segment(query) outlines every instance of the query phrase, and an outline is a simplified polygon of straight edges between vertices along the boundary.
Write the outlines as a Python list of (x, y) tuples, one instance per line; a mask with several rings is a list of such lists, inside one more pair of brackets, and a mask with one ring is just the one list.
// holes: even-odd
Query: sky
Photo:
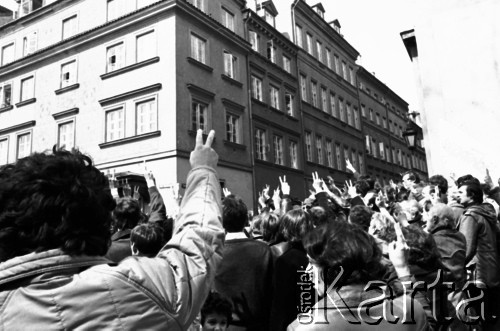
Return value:
[[(361, 54), (357, 62), (388, 86), (408, 103), (410, 111), (420, 111), (416, 108), (418, 104), (412, 64), (400, 36), (400, 32), (414, 28), (419, 16), (424, 9), (424, 1), (410, 0), (307, 0), (308, 5), (312, 6), (321, 1), (325, 11), (325, 20), (329, 22), (337, 18), (341, 25), (341, 32), (346, 40)], [(273, 0), (279, 12), (278, 18), (283, 15), (290, 16), (290, 7), (293, 0)], [(277, 19), (277, 29), (281, 31), (285, 29), (279, 25), (281, 20)], [(248, 0), (249, 5), (252, 0)]]

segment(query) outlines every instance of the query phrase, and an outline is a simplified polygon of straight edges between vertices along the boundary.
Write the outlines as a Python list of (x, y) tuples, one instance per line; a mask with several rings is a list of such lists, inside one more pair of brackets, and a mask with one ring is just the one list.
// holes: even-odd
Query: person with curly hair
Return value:
[(223, 331), (227, 330), (232, 318), (232, 306), (231, 302), (220, 294), (216, 292), (210, 292), (210, 293), (201, 310), (201, 321), (202, 331)]
[(51, 153), (37, 153), (0, 168), (0, 270), (0, 329), (5, 330), (73, 330), (77, 329), (94, 330), (127, 330), (146, 329), (185, 330), (200, 311), (222, 259), (224, 233), (221, 222), (219, 181), (215, 169), (218, 157), (211, 145), (215, 133), (211, 131), (204, 145), (201, 129), (197, 132), (195, 148), (190, 157), (191, 170), (188, 175), (186, 188), (173, 236), (154, 258), (138, 256), (130, 257), (117, 264), (104, 258), (110, 244), (111, 213), (115, 207), (106, 176), (97, 169), (89, 157), (77, 151), (55, 150)]

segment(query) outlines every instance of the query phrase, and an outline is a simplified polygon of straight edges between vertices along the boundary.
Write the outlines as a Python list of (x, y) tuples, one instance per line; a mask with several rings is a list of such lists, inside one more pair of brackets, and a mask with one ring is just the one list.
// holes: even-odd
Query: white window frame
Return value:
[(266, 130), (258, 128), (256, 128), (255, 131), (255, 135), (254, 139), (255, 145), (255, 158), (263, 161), (267, 161), (267, 153), (268, 149), (267, 140), (267, 134)]
[(284, 55), (283, 56), (282, 58), (283, 62), (283, 68), (286, 72), (291, 73), (291, 60), (288, 56)]
[[(122, 139), (126, 137), (126, 121), (127, 123), (126, 107), (125, 103), (116, 104), (111, 106), (104, 109), (105, 119), (105, 142), (110, 142)], [(108, 115), (109, 113), (121, 111), (123, 115), (121, 121), (123, 123), (122, 127), (118, 129), (110, 130), (110, 124)], [(118, 137), (111, 138), (110, 133), (114, 134), (119, 132)], [(118, 119), (118, 124), (120, 121)]]
[(271, 39), (266, 43), (266, 47), (267, 59), (273, 63), (276, 63), (276, 53), (277, 49), (274, 45), (274, 41)]
[(301, 100), (308, 102), (307, 101), (307, 78), (305, 75), (301, 74), (300, 77), (301, 95)]
[(313, 81), (311, 81), (311, 103), (314, 107), (318, 108), (318, 86), (317, 82)]
[(61, 128), (65, 125), (69, 125), (67, 124), (72, 123), (72, 132), (70, 133), (71, 137), (72, 146), (64, 146), (65, 150), (69, 151), (76, 146), (75, 142), (76, 130), (76, 119), (75, 117), (72, 117), (68, 118), (64, 118), (64, 119), (57, 122), (57, 146), (62, 149), (61, 132)]
[(312, 162), (313, 161), (312, 156), (312, 133), (310, 132), (305, 132), (305, 138), (306, 156), (306, 160), (310, 162)]
[(306, 34), (307, 51), (310, 55), (313, 55), (314, 51), (313, 52), (312, 40), (313, 38), (311, 34), (309, 33)]
[(339, 109), (339, 117), (341, 121), (346, 122), (346, 116), (344, 108), (344, 103), (343, 99), (339, 98), (339, 103), (338, 101)]
[(340, 59), (338, 55), (336, 54), (334, 54), (334, 60), (335, 68), (335, 72), (340, 75)]
[[(76, 58), (74, 58), (62, 63), (61, 62), (60, 71), (60, 88), (63, 88), (77, 84), (78, 80), (78, 62)], [(65, 71), (64, 68), (72, 63), (73, 65), (73, 71)]]
[(358, 160), (359, 172), (362, 173), (364, 172), (364, 160), (363, 155), (362, 153), (358, 153)]
[(287, 114), (288, 115), (293, 117), (294, 115), (295, 117), (295, 108), (294, 101), (295, 103), (294, 96), (291, 92), (285, 92), (285, 107)]
[(328, 103), (327, 98), (328, 100), (327, 91), (326, 87), (321, 86), (321, 103), (322, 109), (324, 112), (328, 112)]
[[(27, 130), (29, 131), (25, 131), (17, 133), (16, 134), (16, 160), (29, 156), (32, 152), (33, 133), (32, 130)], [(20, 155), (20, 145), (19, 140), (21, 136), (27, 136), (25, 135), (29, 135), (29, 150), (27, 154)]]
[(341, 147), (342, 146), (338, 143), (336, 143), (335, 146), (335, 151), (337, 168), (338, 170), (342, 170), (344, 162), (342, 162)]
[[(15, 46), (15, 41), (11, 41), (2, 46), (1, 51), (1, 66), (5, 65), (14, 61), (15, 59), (16, 50)], [(5, 56), (6, 50), (9, 50), (10, 54), (10, 59), (9, 57), (6, 61)]]
[[(12, 81), (8, 81), (1, 84), (0, 85), (0, 108), (2, 108), (6, 107), (13, 106), (13, 83)], [(10, 96), (7, 104), (6, 101), (5, 86), (10, 86)]]
[(354, 126), (352, 110), (351, 105), (350, 103), (346, 103), (347, 121), (348, 125), (353, 126)]
[(117, 70), (126, 66), (126, 49), (124, 41), (118, 41), (106, 47), (106, 72), (108, 73)]
[(342, 61), (342, 74), (343, 72), (342, 76), (344, 79), (344, 80), (348, 81), (348, 80), (347, 63), (344, 61)]
[(258, 33), (252, 30), (249, 30), (249, 39), (252, 46), (252, 49), (257, 52), (259, 52), (260, 48), (260, 37)]
[(326, 49), (326, 64), (329, 69), (332, 69), (332, 52), (328, 47), (324, 48)]
[(289, 141), (289, 149), (290, 167), (296, 169), (300, 168), (299, 167), (298, 160), (298, 145), (296, 141), (290, 140)]
[(233, 143), (240, 144), (241, 144), (241, 130), (242, 132), (241, 116), (238, 115), (233, 112), (229, 111), (226, 110), (225, 122), (226, 124), (226, 135), (225, 137), (226, 141)]
[[(158, 118), (159, 114), (158, 109), (158, 94), (152, 94), (133, 100), (134, 107), (135, 121), (135, 135), (148, 134), (146, 133), (154, 132), (158, 130)], [(146, 130), (139, 130), (139, 112), (138, 105), (148, 102), (149, 101), (154, 101), (154, 108), (149, 110), (153, 115), (153, 119), (146, 122), (149, 123), (150, 126), (153, 125), (153, 127)]]
[(36, 30), (29, 33), (23, 37), (23, 56), (26, 56), (33, 53), (37, 50), (38, 43), (37, 36), (37, 32)]
[(235, 15), (230, 11), (224, 7), (221, 7), (221, 22), (223, 26), (227, 28), (233, 32), (235, 31)]
[[(25, 76), (20, 79), (20, 96), (19, 98), (20, 102), (26, 101), (35, 98), (35, 74), (31, 74), (26, 76)], [(31, 82), (31, 86), (27, 87), (31, 90), (29, 91), (25, 91), (26, 86), (24, 85), (26, 81), (31, 80), (29, 79), (33, 80)]]
[(251, 76), (252, 90), (252, 98), (253, 98), (259, 101), (263, 102), (263, 83), (262, 79), (254, 75)]
[[(191, 101), (190, 113), (191, 131), (196, 131), (201, 128), (204, 134), (208, 134), (211, 127), (210, 115), (211, 113), (211, 103), (206, 100), (199, 98), (193, 95)], [(204, 121), (203, 123), (203, 127), (201, 127), (201, 121), (202, 117)], [(204, 106), (204, 113), (200, 112), (203, 110), (199, 107)], [(194, 116), (197, 119), (193, 120)], [(194, 108), (196, 104), (196, 110)]]
[(204, 38), (197, 34), (192, 32), (190, 35), (190, 41), (191, 49), (190, 54), (193, 59), (204, 64), (207, 64), (208, 60), (207, 56), (208, 54), (207, 50), (208, 46), (208, 42), (206, 38)]
[(283, 141), (283, 137), (279, 135), (273, 135), (273, 145), (274, 159), (274, 163), (278, 165), (284, 165)]
[[(156, 30), (148, 28), (148, 29), (135, 34), (135, 59), (136, 63), (137, 63), (156, 57), (158, 54), (158, 46), (157, 44), (158, 42)], [(150, 36), (148, 35), (152, 35), (153, 44), (151, 46), (152, 49), (151, 54), (147, 54), (140, 56), (140, 50), (145, 48), (139, 46), (139, 40), (141, 37)]]
[(331, 168), (334, 168), (334, 155), (333, 144), (332, 140), (328, 139), (326, 141), (326, 153), (327, 159), (326, 157), (327, 162), (327, 166)]
[(237, 57), (233, 55), (230, 51), (224, 50), (223, 52), (224, 70), (224, 74), (229, 77), (233, 79), (236, 79), (237, 59)]
[(334, 93), (330, 92), (330, 112), (332, 116), (337, 117), (336, 110), (336, 98)]
[(296, 23), (295, 29), (296, 45), (302, 48), (303, 48), (303, 28), (297, 24)]
[(280, 88), (273, 85), (271, 85), (269, 86), (270, 106), (273, 108), (280, 110)]
[(316, 135), (315, 143), (317, 159), (318, 164), (324, 164), (323, 145), (323, 140), (322, 136), (318, 135)]
[[(2, 146), (2, 143), (5, 142), (5, 151), (1, 151), (3, 150), (0, 148), (0, 165), (5, 165), (9, 163), (9, 153), (10, 141), (9, 136), (4, 136), (0, 137), (0, 147)], [(4, 153), (4, 155), (1, 154)]]
[[(69, 15), (65, 18), (62, 21), (61, 31), (62, 31), (61, 35), (63, 40), (70, 38), (78, 34), (79, 28), (79, 15), (76, 13), (72, 13), (74, 14)], [(72, 28), (75, 30), (73, 31), (66, 31), (65, 26), (65, 22), (71, 21), (69, 20), (74, 20)]]
[(317, 57), (320, 62), (323, 62), (323, 53), (322, 49), (323, 49), (322, 43), (318, 40), (316, 40), (316, 47)]

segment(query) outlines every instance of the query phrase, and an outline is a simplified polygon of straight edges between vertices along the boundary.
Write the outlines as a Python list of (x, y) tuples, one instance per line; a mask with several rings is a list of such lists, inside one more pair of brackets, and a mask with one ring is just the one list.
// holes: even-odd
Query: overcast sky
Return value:
[[(404, 46), (399, 33), (413, 28), (419, 14), (423, 12), (424, 1), (410, 0), (323, 0), (322, 3), (325, 9), (325, 18), (328, 22), (338, 18), (341, 25), (341, 32), (349, 43), (356, 48), (361, 55), (357, 62), (371, 72), (374, 72), (377, 78), (383, 82), (410, 104), (410, 110), (417, 110), (417, 101), (412, 64)], [(290, 16), (290, 6), (293, 0), (273, 0), (279, 12), (279, 16), (284, 15)], [(320, 1), (319, 0), (306, 0), (311, 7)], [(283, 30), (278, 21), (278, 30)], [(255, 0), (249, 0), (249, 5)]]

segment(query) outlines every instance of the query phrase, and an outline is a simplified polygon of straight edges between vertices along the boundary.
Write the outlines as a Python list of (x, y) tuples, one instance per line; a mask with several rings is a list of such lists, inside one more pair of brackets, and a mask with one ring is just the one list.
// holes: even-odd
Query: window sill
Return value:
[(143, 134), (130, 137), (128, 137), (116, 140), (99, 144), (99, 147), (102, 149), (110, 147), (116, 146), (133, 142), (147, 139), (160, 136), (161, 135), (161, 131), (157, 130), (159, 131), (155, 131)]
[(159, 62), (160, 58), (157, 56), (128, 66), (114, 70), (104, 74), (100, 75), (100, 77), (102, 80), (122, 74), (151, 64)]
[(55, 94), (58, 95), (59, 95), (66, 92), (76, 89), (78, 89), (80, 85), (81, 84), (77, 83), (66, 87), (55, 90)]
[(242, 88), (244, 84), (230, 77), (225, 74), (221, 74), (222, 79), (228, 82), (232, 85), (234, 85), (240, 88)]
[(269, 109), (278, 114), (284, 115), (282, 114), (284, 114), (281, 110), (274, 107), (270, 106)]
[(13, 109), (15, 107), (12, 105), (7, 105), (9, 106), (5, 106), (1, 108), (0, 109), (0, 113), (8, 111)]
[(253, 102), (260, 105), (264, 107), (267, 107), (267, 104), (264, 102), (253, 97), (252, 98), (252, 102)]
[(235, 149), (245, 150), (247, 149), (246, 145), (243, 145), (239, 143), (229, 142), (231, 141), (224, 140), (224, 145), (231, 147)]
[(36, 98), (30, 98), (32, 99), (28, 99), (20, 102), (15, 105), (15, 106), (19, 108), (20, 107), (36, 102)]
[(296, 122), (300, 121), (299, 120), (299, 119), (291, 115), (287, 114), (286, 116), (287, 118)]
[(195, 65), (204, 70), (211, 73), (212, 71), (213, 73), (213, 68), (191, 57), (187, 57), (187, 61), (192, 64)]

